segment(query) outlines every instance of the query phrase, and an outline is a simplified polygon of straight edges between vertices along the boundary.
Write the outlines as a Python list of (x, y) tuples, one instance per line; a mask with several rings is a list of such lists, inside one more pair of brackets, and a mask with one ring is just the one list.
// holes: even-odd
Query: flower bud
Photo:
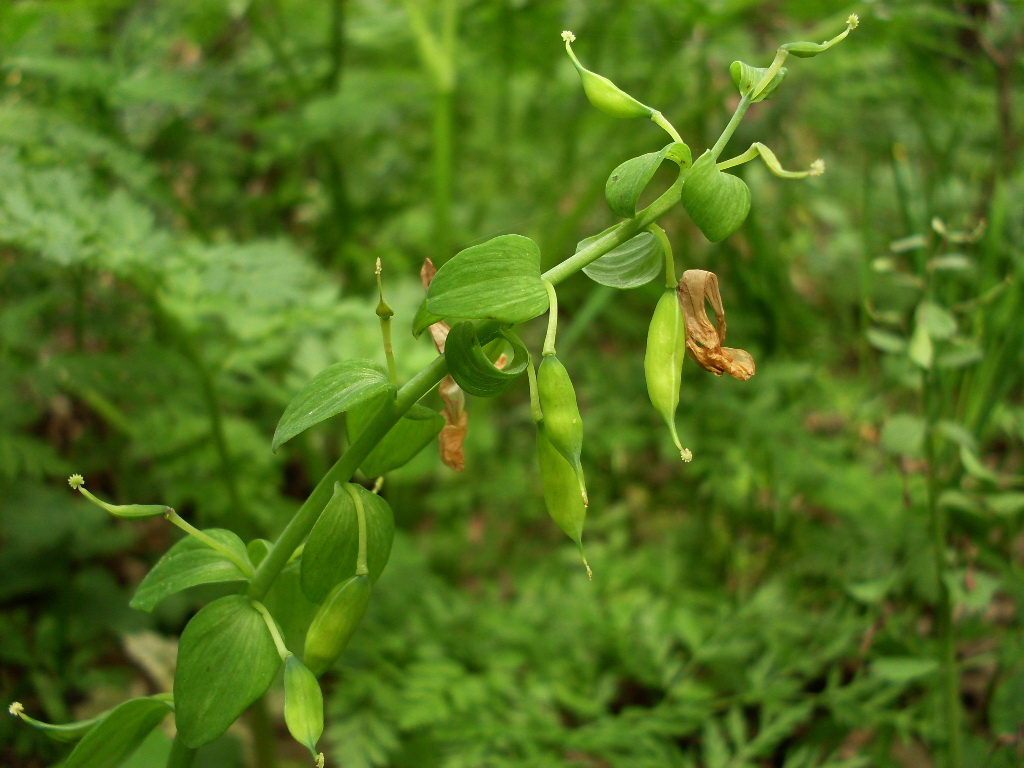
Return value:
[(656, 113), (654, 109), (643, 104), (622, 90), (607, 78), (588, 70), (581, 65), (571, 48), (571, 43), (576, 37), (570, 32), (563, 32), (562, 36), (568, 53), (581, 78), (585, 93), (593, 106), (609, 116), (617, 118), (650, 118)]

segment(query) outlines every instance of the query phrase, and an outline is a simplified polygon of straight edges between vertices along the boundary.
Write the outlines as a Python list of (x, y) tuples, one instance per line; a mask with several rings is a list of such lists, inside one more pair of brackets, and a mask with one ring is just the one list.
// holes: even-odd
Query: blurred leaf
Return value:
[(138, 748), (149, 734), (172, 711), (166, 702), (150, 698), (139, 698), (123, 703), (112, 711), (92, 730), (83, 738), (63, 764), (64, 768), (117, 768)]
[(899, 455), (918, 457), (923, 455), (924, 440), (926, 429), (925, 421), (919, 417), (908, 414), (898, 414), (893, 416), (884, 424), (881, 435), (881, 446), (890, 452)]
[(930, 675), (937, 671), (939, 666), (935, 660), (910, 657), (879, 657), (872, 661), (870, 669), (873, 676), (884, 680), (898, 683), (902, 683)]

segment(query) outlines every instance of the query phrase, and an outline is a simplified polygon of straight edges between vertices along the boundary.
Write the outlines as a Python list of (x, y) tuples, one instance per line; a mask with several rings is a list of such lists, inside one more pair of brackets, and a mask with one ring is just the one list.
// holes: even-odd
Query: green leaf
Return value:
[(625, 218), (633, 218), (636, 214), (636, 207), (641, 195), (662, 162), (668, 157), (685, 169), (691, 165), (691, 152), (685, 143), (673, 142), (658, 151), (642, 155), (626, 161), (618, 166), (607, 179), (605, 191), (607, 202), (614, 213)]
[(520, 323), (542, 314), (548, 307), (548, 297), (540, 272), (541, 251), (532, 240), (518, 235), (504, 235), (461, 251), (441, 267), (432, 280), (427, 296), (426, 309), (435, 316), (460, 319), (478, 319), (487, 318), (510, 324)]
[(994, 733), (1011, 735), (1016, 736), (1024, 719), (1024, 668), (1018, 666), (1006, 673), (993, 693), (988, 706), (989, 722)]
[(419, 338), (425, 330), (435, 323), (443, 321), (444, 318), (433, 314), (427, 310), (427, 297), (424, 297), (413, 320), (412, 333), (415, 338)]
[(748, 186), (738, 177), (722, 172), (717, 168), (715, 158), (707, 151), (693, 164), (686, 177), (681, 193), (681, 201), (688, 214), (709, 241), (720, 242), (738, 229), (746, 218), (750, 210), (751, 196)]
[(138, 748), (148, 735), (172, 710), (166, 701), (146, 697), (131, 700), (123, 703), (110, 712), (99, 724), (85, 735), (62, 766), (62, 768), (117, 768)]
[(984, 353), (978, 343), (972, 340), (964, 340), (954, 339), (950, 345), (936, 356), (935, 365), (940, 368), (947, 369), (955, 369), (969, 366), (979, 362), (984, 358)]
[[(157, 562), (139, 585), (130, 604), (135, 609), (150, 612), (169, 595), (200, 584), (221, 582), (244, 581), (247, 577), (231, 560), (192, 536), (187, 536), (169, 549)], [(238, 554), (243, 561), (248, 560), (246, 548), (235, 533), (222, 529), (205, 529), (205, 533)]]
[(934, 345), (926, 327), (922, 323), (917, 323), (911, 336), (908, 348), (908, 357), (915, 364), (921, 368), (926, 369), (930, 369), (934, 361)]
[(948, 310), (933, 302), (923, 301), (918, 305), (915, 315), (917, 323), (925, 328), (931, 338), (935, 340), (948, 340), (957, 332), (957, 322), (955, 318)]
[[(644, 231), (638, 234), (623, 244), (613, 249), (582, 269), (590, 279), (600, 284), (619, 289), (633, 288), (646, 284), (665, 272), (665, 258), (661, 244), (653, 233)], [(581, 241), (576, 248), (577, 253), (601, 237), (609, 230)]]
[[(444, 417), (433, 409), (415, 403), (410, 409), (370, 452), (360, 465), (360, 469), (369, 477), (378, 477), (407, 463), (438, 435), (445, 425)], [(346, 417), (346, 429), (350, 444), (358, 437), (372, 417), (383, 407), (390, 402), (390, 395), (386, 394), (371, 401), (366, 402), (350, 410)]]
[(1013, 517), (1024, 511), (1024, 493), (1018, 492), (1006, 492), (997, 494), (990, 495), (985, 498), (985, 504), (994, 514), (1004, 517)]
[[(320, 603), (335, 585), (355, 575), (358, 547), (358, 526), (355, 504), (343, 484), (337, 483), (332, 497), (318, 519), (307, 540), (302, 554), (300, 578), (303, 592), (314, 602)], [(384, 499), (357, 485), (356, 490), (362, 498), (366, 522), (367, 565), (371, 582), (375, 583), (380, 576), (389, 558), (394, 535), (394, 518), (391, 508)]]
[(891, 682), (905, 682), (932, 674), (938, 669), (938, 664), (935, 660), (910, 657), (882, 657), (874, 660), (871, 665), (871, 672), (873, 676)]
[[(730, 67), (730, 76), (742, 96), (757, 86), (768, 72), (768, 68), (757, 68), (740, 61), (733, 61)], [(769, 83), (756, 98), (752, 99), (751, 103), (756, 103), (771, 97), (779, 87), (787, 74), (787, 69), (783, 67), (776, 74)]]
[(869, 344), (879, 350), (887, 353), (902, 354), (906, 353), (908, 345), (907, 339), (897, 334), (878, 328), (870, 328), (866, 330), (865, 335)]
[(481, 346), (473, 323), (463, 321), (450, 329), (445, 346), (445, 354), (450, 374), (456, 382), (466, 393), (480, 397), (492, 397), (507, 391), (525, 371), (529, 361), (529, 354), (521, 340), (510, 332), (502, 332), (502, 336), (514, 349), (514, 358), (504, 370), (498, 370), (488, 358)]
[(881, 435), (881, 444), (887, 451), (898, 455), (918, 457), (922, 456), (926, 426), (924, 420), (919, 417), (908, 414), (899, 414), (890, 418), (883, 427)]
[(279, 422), (273, 438), (272, 447), (274, 451), (283, 443), (312, 426), (349, 409), (388, 390), (391, 386), (386, 370), (377, 363), (367, 360), (353, 360), (333, 364), (319, 373), (291, 400)]
[(268, 689), (278, 671), (281, 661), (267, 624), (247, 596), (231, 595), (216, 600), (199, 611), (189, 622), (180, 638), (174, 684), (177, 731), (187, 747), (197, 748), (216, 739), (257, 699)]

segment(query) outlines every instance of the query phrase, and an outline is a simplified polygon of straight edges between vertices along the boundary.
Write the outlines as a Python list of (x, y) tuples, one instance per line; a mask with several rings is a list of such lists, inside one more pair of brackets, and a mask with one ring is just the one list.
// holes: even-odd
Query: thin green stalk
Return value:
[(547, 331), (545, 336), (542, 353), (545, 357), (554, 355), (558, 321), (558, 304), (556, 291), (550, 282), (544, 280), (544, 285), (547, 291), (549, 302)]
[(943, 716), (947, 738), (946, 747), (948, 768), (963, 768), (961, 722), (960, 683), (955, 654), (955, 640), (952, 616), (952, 603), (946, 579), (947, 571), (946, 556), (948, 524), (946, 511), (938, 504), (939, 485), (935, 431), (937, 420), (935, 397), (938, 393), (938, 383), (933, 371), (924, 371), (923, 404), (927, 426), (925, 443), (927, 502), (937, 590), (936, 613), (936, 628), (940, 645), (939, 658), (941, 673), (941, 695)]
[(751, 103), (751, 97), (749, 93), (742, 97), (733, 115), (715, 144), (710, 151), (711, 155), (716, 161), (739, 125)]
[(438, 384), (447, 372), (446, 361), (443, 356), (437, 358), (417, 374), (399, 390), (393, 407), (379, 411), (344, 454), (323, 477), (286, 527), (258, 568), (249, 589), (249, 595), (256, 600), (262, 599), (297, 547), (303, 542), (332, 495), (335, 482), (348, 482), (358, 467), (373, 448), (409, 408)]
[[(182, 518), (171, 508), (164, 514), (167, 520), (185, 532), (223, 555), (237, 566), (246, 576), (252, 576), (253, 572), (249, 563), (241, 559), (230, 549), (204, 532), (196, 528)], [(85, 489), (81, 488), (82, 493), (86, 493)]]
[(166, 768), (191, 768), (197, 750), (186, 747), (180, 737), (176, 737), (173, 741), (169, 755), (166, 763)]
[(432, 162), (434, 216), (434, 247), (438, 253), (447, 256), (451, 248), (451, 216), (454, 92), (453, 88), (435, 90), (433, 105)]
[(350, 484), (346, 484), (345, 488), (354, 502), (357, 520), (358, 536), (358, 544), (355, 575), (360, 576), (368, 575), (369, 572), (367, 562), (367, 528), (365, 512), (361, 497), (355, 487)]
[(375, 271), (379, 297), (376, 313), (379, 319), (382, 337), (383, 346), (391, 384), (397, 388), (398, 384), (397, 370), (392, 343), (391, 322), (394, 312), (384, 299), (382, 283), (382, 260), (378, 257), (376, 261), (376, 267)]

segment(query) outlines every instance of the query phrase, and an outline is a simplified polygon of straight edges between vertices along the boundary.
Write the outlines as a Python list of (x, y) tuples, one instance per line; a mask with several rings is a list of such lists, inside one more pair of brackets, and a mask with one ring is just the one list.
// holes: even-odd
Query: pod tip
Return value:
[(593, 581), (593, 573), (590, 566), (583, 549), (582, 541), (578, 539), (577, 543), (580, 555), (588, 576), (588, 580)]
[(847, 18), (847, 23), (851, 30), (857, 28), (859, 24), (859, 16), (856, 14), (852, 14)]
[(693, 455), (690, 449), (686, 448), (680, 449), (681, 460), (685, 463), (689, 463), (693, 460)]
[(316, 768), (324, 768), (325, 764), (325, 758), (323, 752), (321, 752), (316, 755), (315, 760), (315, 764)]
[(72, 474), (68, 479), (68, 483), (70, 487), (74, 490), (78, 490), (85, 483), (84, 478), (81, 474)]
[(574, 34), (570, 30), (566, 30), (561, 33), (561, 37), (564, 42), (569, 43), (574, 42), (576, 38)]
[(13, 716), (19, 716), (23, 713), (24, 709), (23, 705), (20, 702), (16, 701), (10, 704), (8, 708), (9, 713)]

